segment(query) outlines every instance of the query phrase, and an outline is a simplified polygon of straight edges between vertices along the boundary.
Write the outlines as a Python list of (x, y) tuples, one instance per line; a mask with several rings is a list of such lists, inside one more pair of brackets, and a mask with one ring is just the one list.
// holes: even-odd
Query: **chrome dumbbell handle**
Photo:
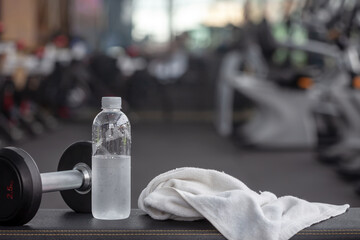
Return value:
[(50, 192), (68, 190), (72, 189), (76, 189), (80, 193), (87, 193), (91, 188), (91, 168), (84, 163), (80, 163), (75, 166), (73, 170), (64, 171), (56, 172), (42, 173), (40, 174), (42, 183), (42, 193)]

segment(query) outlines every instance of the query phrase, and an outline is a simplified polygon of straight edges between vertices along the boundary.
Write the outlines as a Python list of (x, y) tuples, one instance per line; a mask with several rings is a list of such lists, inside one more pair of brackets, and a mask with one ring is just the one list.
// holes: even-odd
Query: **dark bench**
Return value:
[[(139, 210), (132, 210), (131, 217), (125, 220), (113, 221), (103, 221), (95, 219), (89, 214), (78, 214), (69, 210), (51, 209), (40, 209), (34, 219), (24, 226), (18, 227), (0, 227), (0, 239), (14, 239), (18, 240), (23, 239), (31, 240), (52, 239), (81, 239), (85, 240), (100, 239), (107, 239), (111, 240), (128, 239), (148, 240), (157, 239), (168, 239), (199, 240), (204, 239), (208, 240), (225, 239), (209, 222), (204, 220), (192, 222), (168, 221), (157, 221), (152, 219)], [(291, 239), (331, 240), (360, 239), (360, 208), (351, 208), (348, 212), (337, 217), (321, 222), (301, 231)]]

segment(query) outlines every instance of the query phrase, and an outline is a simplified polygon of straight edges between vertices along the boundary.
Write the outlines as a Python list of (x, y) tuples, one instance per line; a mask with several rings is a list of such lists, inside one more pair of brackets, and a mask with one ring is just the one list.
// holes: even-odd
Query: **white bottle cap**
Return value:
[(107, 108), (116, 108), (121, 109), (122, 102), (121, 97), (102, 97), (102, 109)]

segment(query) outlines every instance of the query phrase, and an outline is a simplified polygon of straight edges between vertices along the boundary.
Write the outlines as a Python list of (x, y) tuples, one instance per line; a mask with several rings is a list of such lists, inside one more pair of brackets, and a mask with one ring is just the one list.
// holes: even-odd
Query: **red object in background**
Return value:
[(68, 38), (64, 35), (61, 35), (57, 36), (54, 40), (54, 42), (55, 46), (60, 48), (67, 47), (68, 45)]
[(0, 34), (4, 32), (4, 26), (2, 22), (0, 20)]
[(18, 51), (23, 51), (24, 50), (26, 46), (24, 41), (20, 40), (19, 39), (16, 43), (16, 47)]
[(14, 105), (13, 94), (11, 93), (5, 93), (3, 99), (4, 103), (3, 101), (3, 106), (5, 111), (10, 111), (10, 110)]
[(45, 49), (44, 46), (41, 46), (37, 48), (35, 52), (35, 53), (38, 58), (42, 58), (44, 54)]
[(31, 113), (31, 105), (29, 101), (25, 100), (23, 100), (20, 104), (20, 110), (21, 114), (25, 116)]
[(133, 58), (134, 57), (140, 56), (139, 55), (140, 53), (139, 48), (133, 45), (132, 45), (130, 46), (126, 49), (126, 51), (127, 55)]

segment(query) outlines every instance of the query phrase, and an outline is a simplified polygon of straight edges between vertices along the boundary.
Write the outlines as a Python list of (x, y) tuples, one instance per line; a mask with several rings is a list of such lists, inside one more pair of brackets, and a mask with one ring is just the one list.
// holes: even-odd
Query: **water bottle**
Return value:
[(94, 217), (98, 219), (111, 220), (124, 219), (129, 217), (131, 206), (130, 198), (131, 194), (130, 186), (131, 174), (131, 158), (130, 154), (131, 148), (131, 132), (130, 123), (127, 117), (121, 110), (121, 97), (102, 97), (102, 111), (94, 118), (92, 129), (92, 213)]

